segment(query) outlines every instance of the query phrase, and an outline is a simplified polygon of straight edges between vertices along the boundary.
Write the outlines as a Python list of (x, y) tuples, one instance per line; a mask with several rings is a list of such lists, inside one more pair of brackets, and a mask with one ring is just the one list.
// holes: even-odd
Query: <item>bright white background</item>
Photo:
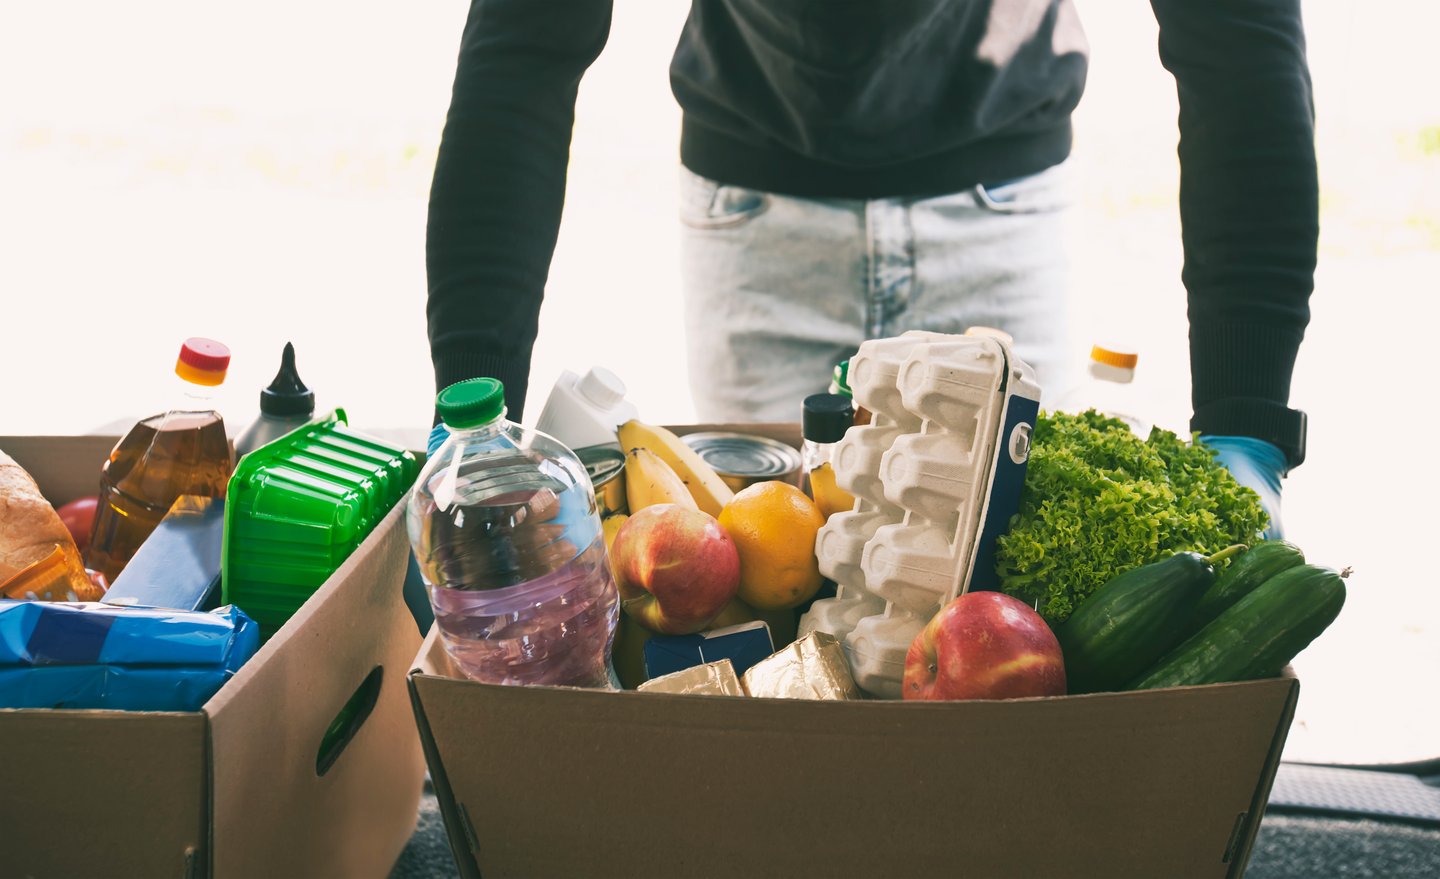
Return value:
[[(432, 379), (425, 336), (424, 222), (426, 197), (466, 8), (460, 0), (215, 4), (134, 1), (0, 5), (0, 434), (81, 432), (162, 408), (178, 343), (188, 335), (210, 335), (231, 345), (235, 363), (217, 402), (236, 430), (249, 421), (286, 340), (296, 342), (301, 372), (326, 406), (344, 405), (358, 427), (423, 429), (430, 423)], [(1310, 461), (1286, 483), (1288, 534), (1318, 563), (1356, 568), (1343, 617), (1296, 662), (1303, 694), (1286, 756), (1294, 760), (1403, 761), (1440, 754), (1440, 708), (1433, 696), (1440, 667), (1440, 587), (1429, 554), (1440, 486), (1429, 445), (1435, 426), (1432, 377), (1440, 310), (1440, 118), (1432, 62), (1440, 11), (1406, 0), (1354, 3), (1306, 2), (1318, 116), (1324, 226), (1312, 324), (1296, 371), (1292, 403), (1311, 412)], [(530, 393), (532, 419), (559, 371), (603, 363), (622, 375), (646, 419), (690, 421), (680, 324), (675, 199), (678, 114), (665, 73), (687, 3), (619, 0), (609, 47), (581, 86), (566, 214), (541, 321)], [(1149, 4), (1080, 1), (1094, 51), (1089, 88), (1077, 115), (1074, 281), (1081, 344), (1100, 331), (1130, 339), (1142, 349), (1141, 380), (1161, 423), (1182, 426), (1188, 414), (1188, 370), (1178, 228), (1174, 83), (1159, 65)]]

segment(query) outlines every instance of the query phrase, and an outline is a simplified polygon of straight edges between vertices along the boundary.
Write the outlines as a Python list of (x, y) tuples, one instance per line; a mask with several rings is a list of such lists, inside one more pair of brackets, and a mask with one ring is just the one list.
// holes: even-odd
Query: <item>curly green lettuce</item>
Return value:
[(1003, 591), (1033, 606), (1051, 625), (1063, 622), (1083, 599), (1119, 573), (1186, 549), (1209, 555), (1227, 546), (1256, 540), (1267, 525), (1257, 494), (1239, 484), (1198, 439), (1188, 443), (1171, 432), (1156, 428), (1145, 441), (1131, 432), (1123, 422), (1091, 412), (1042, 414), (1036, 425), (1020, 506), (1007, 533), (998, 539), (996, 564)]

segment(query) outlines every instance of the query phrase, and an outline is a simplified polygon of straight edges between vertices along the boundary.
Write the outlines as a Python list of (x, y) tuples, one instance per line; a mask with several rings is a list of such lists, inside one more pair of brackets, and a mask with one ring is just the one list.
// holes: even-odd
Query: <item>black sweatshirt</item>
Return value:
[[(696, 173), (738, 186), (801, 196), (863, 198), (936, 195), (1036, 173), (1066, 158), (1070, 148), (1070, 117), (1084, 86), (1087, 49), (1071, 0), (694, 0), (671, 65), (672, 88), (683, 112), (680, 160)], [(1298, 463), (1296, 414), (1287, 408), (1292, 369), (1308, 318), (1318, 232), (1318, 191), (1313, 140), (1313, 107), (1298, 0), (1151, 0), (1160, 28), (1160, 59), (1177, 81), (1180, 108), (1181, 212), (1189, 308), (1194, 430), (1268, 438)], [(521, 418), (541, 301), (560, 222), (578, 82), (607, 41), (612, 0), (472, 0), (430, 197), (427, 247), (429, 336), (437, 386), (484, 374), (504, 381), (511, 417)]]

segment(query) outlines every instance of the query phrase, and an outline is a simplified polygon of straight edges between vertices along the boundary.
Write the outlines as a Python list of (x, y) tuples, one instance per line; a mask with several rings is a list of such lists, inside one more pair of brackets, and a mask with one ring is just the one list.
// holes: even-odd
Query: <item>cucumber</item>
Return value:
[(1236, 545), (1208, 558), (1193, 552), (1185, 552), (1121, 573), (1088, 596), (1055, 631), (1065, 660), (1068, 692), (1081, 693), (1120, 689), (1182, 640), (1195, 606), (1215, 580), (1214, 564), (1245, 548)]
[(1250, 680), (1278, 675), (1284, 667), (1334, 621), (1343, 606), (1346, 593), (1344, 578), (1350, 572), (1306, 564), (1281, 571), (1238, 601), (1127, 686), (1133, 690)]
[(1292, 543), (1279, 539), (1263, 541), (1252, 546), (1219, 573), (1213, 586), (1203, 594), (1194, 611), (1189, 634), (1193, 634), (1262, 583), (1284, 570), (1306, 563), (1303, 552)]

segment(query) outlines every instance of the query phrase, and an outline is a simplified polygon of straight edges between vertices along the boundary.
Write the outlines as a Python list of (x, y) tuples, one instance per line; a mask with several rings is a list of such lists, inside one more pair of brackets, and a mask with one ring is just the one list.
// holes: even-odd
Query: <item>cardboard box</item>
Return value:
[[(0, 810), (4, 826), (0, 870), (2, 876), (386, 876), (414, 829), (425, 770), (403, 679), (422, 640), (400, 592), (408, 555), (401, 504), (391, 511), (369, 537), (287, 624), (198, 712), (0, 710)], [(118, 438), (111, 436), (0, 438), (0, 446), (26, 468), (55, 505), (97, 491), (99, 468)], [(356, 709), (334, 734), (326, 733), (352, 701)]]
[[(987, 702), (910, 703), (886, 701), (816, 702), (486, 685), (456, 677), (432, 630), (409, 678), (414, 711), (456, 862), (462, 876), (967, 876), (1231, 877), (1243, 874), (1295, 710), (1300, 685), (1294, 678), (1150, 691)], [(775, 425), (743, 428), (798, 443), (798, 429)]]

